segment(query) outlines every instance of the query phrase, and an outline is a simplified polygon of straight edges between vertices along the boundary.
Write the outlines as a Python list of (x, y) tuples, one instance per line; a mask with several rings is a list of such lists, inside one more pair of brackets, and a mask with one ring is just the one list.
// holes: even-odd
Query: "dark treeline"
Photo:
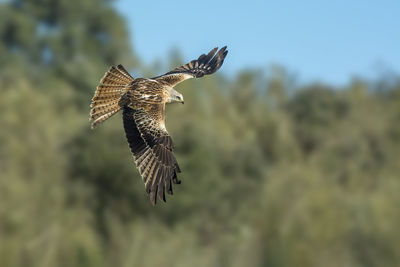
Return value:
[[(400, 261), (400, 212), (400, 81), (399, 77), (383, 78), (377, 82), (354, 80), (342, 88), (321, 84), (298, 86), (284, 69), (275, 67), (268, 71), (246, 70), (229, 79), (220, 74), (183, 83), (176, 88), (185, 95), (185, 105), (170, 105), (167, 109), (167, 127), (175, 142), (177, 159), (180, 163), (182, 184), (174, 187), (175, 195), (155, 207), (151, 206), (125, 140), (120, 113), (94, 131), (90, 130), (88, 118), (90, 100), (98, 81), (110, 65), (121, 63), (130, 69), (152, 74), (132, 52), (124, 22), (108, 0), (13, 0), (0, 2), (0, 266), (142, 266), (378, 266), (396, 266)], [(179, 57), (173, 57), (174, 66), (180, 63)]]

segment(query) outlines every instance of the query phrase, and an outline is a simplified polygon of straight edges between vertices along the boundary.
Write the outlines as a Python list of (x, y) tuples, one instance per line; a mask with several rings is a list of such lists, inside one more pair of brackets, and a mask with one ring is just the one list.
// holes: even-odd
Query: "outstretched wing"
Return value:
[(196, 60), (192, 60), (192, 61), (169, 72), (163, 75), (153, 78), (159, 82), (164, 83), (172, 87), (181, 82), (187, 79), (193, 78), (197, 78), (214, 73), (221, 67), (228, 52), (227, 47), (225, 46), (217, 52), (217, 47), (210, 51), (207, 55), (203, 54)]
[(180, 171), (178, 164), (173, 154), (173, 143), (171, 138), (165, 128), (164, 119), (164, 103), (157, 105), (152, 105), (149, 110), (139, 109), (134, 110), (128, 107), (124, 107), (123, 114), (123, 121), (127, 139), (136, 164), (145, 184), (146, 191), (150, 196), (150, 200), (154, 206), (157, 200), (157, 196), (165, 202), (165, 188), (169, 194), (173, 194), (171, 181), (178, 185), (181, 182), (177, 179), (177, 175)]

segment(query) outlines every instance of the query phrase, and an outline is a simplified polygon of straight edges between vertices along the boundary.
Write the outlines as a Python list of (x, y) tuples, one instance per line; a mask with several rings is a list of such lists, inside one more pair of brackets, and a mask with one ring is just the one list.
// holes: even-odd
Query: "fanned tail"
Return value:
[(90, 113), (91, 128), (93, 129), (99, 124), (109, 118), (121, 109), (126, 103), (125, 99), (123, 97), (124, 94), (129, 85), (134, 80), (121, 64), (117, 66), (113, 66), (106, 72), (104, 76), (101, 80), (92, 99), (90, 107), (91, 108)]

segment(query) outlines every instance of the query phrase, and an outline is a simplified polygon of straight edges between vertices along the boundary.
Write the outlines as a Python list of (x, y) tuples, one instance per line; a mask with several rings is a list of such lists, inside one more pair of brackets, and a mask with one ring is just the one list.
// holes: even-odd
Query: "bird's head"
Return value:
[(172, 88), (171, 89), (170, 91), (169, 89), (169, 99), (168, 103), (180, 103), (184, 104), (184, 102), (183, 95)]

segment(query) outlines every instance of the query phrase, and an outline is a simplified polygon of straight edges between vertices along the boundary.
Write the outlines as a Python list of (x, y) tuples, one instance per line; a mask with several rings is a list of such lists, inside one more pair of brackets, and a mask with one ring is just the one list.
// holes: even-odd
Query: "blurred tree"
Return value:
[(348, 107), (345, 99), (340, 94), (340, 92), (335, 91), (322, 85), (313, 85), (308, 88), (304, 88), (296, 93), (291, 101), (289, 101), (287, 105), (288, 111), (291, 115), (295, 126), (294, 130), (296, 138), (297, 138), (304, 153), (308, 154), (314, 151), (319, 145), (325, 137), (326, 131), (346, 115)]
[[(104, 262), (103, 248), (94, 227), (100, 224), (94, 220), (92, 210), (99, 207), (101, 199), (94, 198), (109, 185), (94, 181), (87, 175), (83, 181), (69, 175), (75, 172), (76, 163), (73, 152), (79, 144), (75, 140), (79, 137), (89, 139), (91, 134), (87, 131), (88, 105), (96, 84), (109, 65), (119, 63), (131, 67), (137, 64), (128, 41), (124, 22), (108, 1), (99, 0), (81, 1), (14, 0), (0, 3), (0, 109), (2, 113), (0, 124), (2, 128), (0, 136), (0, 179), (2, 200), (0, 206), (0, 243), (0, 266), (74, 266), (80, 264), (84, 266), (101, 266)], [(99, 132), (100, 144), (110, 137)], [(84, 155), (89, 153), (83, 148), (80, 153)]]
[(93, 89), (99, 77), (110, 64), (122, 63), (129, 68), (135, 65), (136, 61), (131, 52), (131, 47), (128, 41), (124, 21), (115, 11), (108, 0), (91, 0), (87, 1), (71, 0), (14, 0), (7, 3), (2, 3), (0, 11), (0, 37), (3, 41), (0, 45), (0, 51), (3, 56), (0, 61), (0, 66), (8, 66), (20, 63), (24, 68), (25, 76), (29, 75), (36, 80), (46, 79), (50, 76), (67, 83), (76, 90), (80, 107), (87, 109), (87, 101), (91, 96)]
[[(88, 118), (89, 102), (98, 81), (110, 65), (121, 63), (150, 75), (157, 74), (147, 66), (141, 66), (131, 51), (123, 19), (115, 11), (110, 0), (14, 0), (0, 2), (0, 266), (320, 266), (397, 266), (400, 261), (399, 223), (400, 187), (400, 78), (392, 77), (373, 82), (356, 79), (343, 88), (317, 84), (297, 86), (292, 75), (280, 67), (274, 67), (266, 73), (260, 70), (244, 70), (231, 79), (218, 74), (199, 80), (191, 80), (176, 87), (185, 94), (185, 105), (168, 106), (166, 122), (176, 145), (176, 155), (182, 169), (182, 184), (175, 187), (173, 197), (153, 208), (149, 202), (125, 140), (120, 118), (116, 115), (93, 132), (89, 130)], [(175, 49), (168, 60), (175, 66), (185, 62)], [(157, 71), (168, 63), (160, 62)]]

